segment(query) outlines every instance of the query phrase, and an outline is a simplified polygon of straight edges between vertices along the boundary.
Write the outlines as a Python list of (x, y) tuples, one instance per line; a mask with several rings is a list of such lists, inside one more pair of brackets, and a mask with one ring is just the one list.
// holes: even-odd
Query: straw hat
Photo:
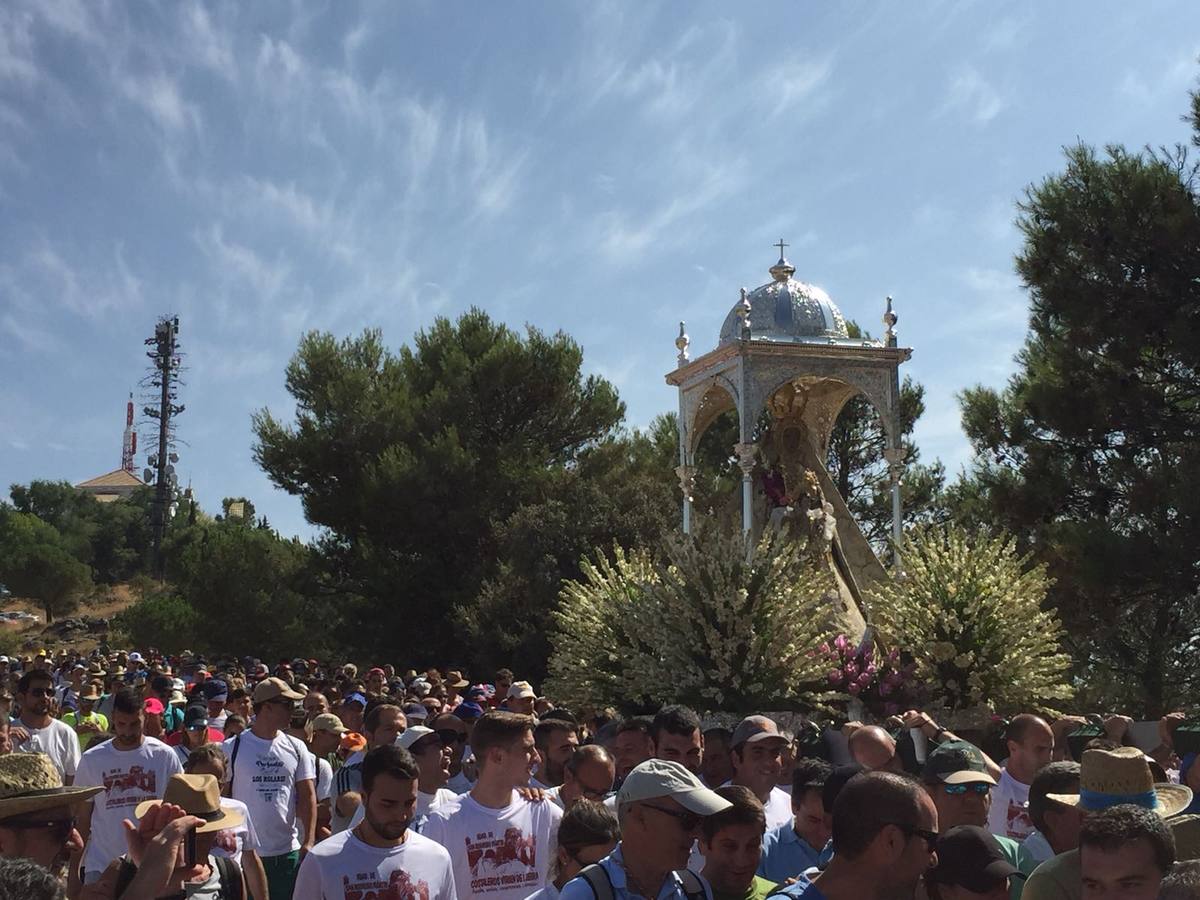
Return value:
[(163, 798), (143, 802), (135, 808), (135, 814), (140, 820), (153, 808), (163, 803), (175, 804), (183, 808), (185, 812), (205, 820), (205, 824), (196, 827), (196, 833), (208, 833), (240, 825), (245, 820), (241, 813), (221, 806), (220, 786), (214, 775), (176, 774), (169, 779)]
[(1114, 750), (1091, 749), (1084, 752), (1081, 765), (1079, 794), (1048, 794), (1048, 799), (1068, 806), (1077, 806), (1090, 811), (1101, 810), (1121, 802), (1143, 805), (1165, 818), (1181, 813), (1192, 801), (1192, 791), (1184, 785), (1154, 783), (1152, 774), (1142, 751), (1135, 747), (1120, 747)]
[(41, 753), (12, 753), (0, 757), (0, 820), (34, 811), (72, 804), (91, 797), (105, 789), (101, 787), (64, 787), (59, 772), (49, 757)]

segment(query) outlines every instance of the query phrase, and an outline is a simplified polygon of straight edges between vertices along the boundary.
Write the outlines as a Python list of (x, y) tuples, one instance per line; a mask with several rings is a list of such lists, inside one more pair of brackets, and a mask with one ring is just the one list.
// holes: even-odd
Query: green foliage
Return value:
[(1017, 555), (1011, 540), (1003, 537), (982, 537), (951, 528), (928, 527), (909, 530), (902, 549), (904, 576), (879, 584), (868, 593), (868, 607), (886, 645), (908, 648), (918, 663), (917, 679), (949, 709), (964, 709), (987, 703), (1006, 713), (1048, 708), (1047, 704), (1073, 696), (1065, 674), (1071, 658), (1061, 651), (1062, 625), (1041, 607), (1049, 589), (1045, 568)]
[[(307, 519), (330, 530), (320, 549), (337, 582), (362, 600), (346, 614), (361, 651), (432, 661), (455, 648), (452, 608), (471, 606), (487, 579), (499, 574), (496, 561), (502, 527), (523, 505), (553, 499), (564, 470), (578, 465), (585, 450), (614, 435), (625, 411), (613, 387), (601, 378), (581, 375), (582, 349), (563, 333), (548, 337), (532, 327), (522, 336), (473, 309), (453, 323), (441, 318), (396, 355), (386, 349), (377, 330), (343, 341), (316, 332), (305, 337), (287, 370), (287, 388), (296, 401), (295, 424), (284, 424), (264, 409), (255, 416), (255, 458), (276, 485), (302, 498)], [(361, 629), (362, 620), (377, 627)]]
[(202, 617), (192, 604), (176, 594), (169, 592), (153, 592), (144, 596), (113, 619), (112, 625), (125, 635), (131, 646), (142, 648), (154, 647), (168, 654), (174, 654), (186, 649), (195, 649), (194, 641), (203, 634)]
[(58, 531), (32, 513), (20, 512), (6, 506), (0, 506), (0, 582), (5, 583), (15, 595), (38, 599), (48, 622), (73, 610), (79, 595), (89, 589), (92, 583), (89, 569), (68, 552)]
[[(611, 439), (581, 453), (578, 465), (560, 472), (544, 501), (524, 504), (496, 528), (500, 570), (485, 582), (477, 598), (459, 608), (456, 617), (464, 646), (471, 647), (472, 662), (486, 671), (520, 661), (523, 676), (541, 681), (550, 652), (549, 634), (563, 581), (582, 578), (581, 560), (593, 547), (617, 543), (625, 546), (654, 544), (676, 524), (678, 503), (672, 466), (662, 458), (663, 449), (652, 436), (636, 431), (631, 434)], [(510, 627), (495, 627), (498, 622), (512, 623)]]
[(548, 691), (573, 704), (638, 708), (679, 701), (704, 711), (721, 710), (744, 714), (761, 709), (811, 708), (826, 703), (834, 695), (815, 691), (825, 676), (823, 661), (812, 652), (831, 632), (829, 612), (837, 591), (821, 554), (810, 551), (803, 541), (777, 532), (748, 547), (741, 533), (708, 526), (693, 537), (678, 535), (668, 540), (663, 559), (657, 562), (645, 551), (614, 551), (613, 561), (602, 555), (583, 564), (584, 579), (564, 586), (561, 607), (556, 611)]
[(92, 575), (98, 583), (111, 584), (128, 579), (145, 567), (150, 540), (148, 509), (152, 491), (143, 487), (127, 500), (102, 503), (65, 482), (35, 480), (29, 485), (11, 485), (11, 496), (17, 511), (33, 515), (57, 531), (61, 548), (90, 567)]
[(1156, 716), (1200, 689), (1200, 656), (1193, 651), (1200, 634), (1200, 572), (1195, 563), (1200, 530), (1200, 208), (1196, 172), (1184, 150), (1132, 153), (1114, 145), (1103, 152), (1081, 145), (1067, 149), (1065, 170), (1029, 189), (1018, 220), (1026, 241), (1016, 264), (1031, 297), (1030, 333), (1017, 359), (1019, 370), (1002, 392), (976, 387), (962, 394), (964, 427), (979, 457), (969, 481), (950, 493), (959, 518), (986, 523), (1017, 535), (1021, 549), (1033, 549), (1056, 581), (1050, 598), (1064, 619), (1079, 677), (1099, 683), (1122, 680), (1138, 691), (1131, 712)]
[(314, 568), (313, 550), (294, 540), (284, 540), (269, 530), (246, 527), (237, 521), (203, 524), (176, 532), (166, 546), (167, 576), (178, 598), (195, 612), (195, 620), (180, 618), (180, 628), (193, 624), (194, 632), (186, 634), (185, 645), (201, 651), (274, 658), (321, 655), (331, 649), (333, 631), (339, 623), (334, 598), (324, 599), (320, 592), (323, 580)]

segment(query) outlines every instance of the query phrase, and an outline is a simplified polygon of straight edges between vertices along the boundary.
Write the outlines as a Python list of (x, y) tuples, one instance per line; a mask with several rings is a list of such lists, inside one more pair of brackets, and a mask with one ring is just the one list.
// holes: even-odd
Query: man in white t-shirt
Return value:
[(766, 819), (766, 829), (770, 830), (789, 823), (792, 818), (790, 795), (776, 786), (782, 766), (782, 752), (787, 740), (780, 734), (776, 723), (768, 717), (755, 715), (744, 718), (736, 728), (731, 739), (731, 756), (734, 772), (731, 784), (744, 786), (750, 789), (763, 805)]
[(84, 881), (89, 884), (98, 880), (110, 863), (127, 851), (123, 823), (126, 818), (134, 819), (134, 808), (141, 803), (163, 798), (170, 776), (183, 772), (175, 749), (157, 739), (144, 735), (143, 703), (130, 688), (120, 688), (114, 697), (112, 726), (114, 738), (91, 748), (81, 757), (76, 776), (78, 786), (102, 786), (104, 791), (85, 804), (78, 819), (79, 831), (87, 843), (83, 859)]
[[(335, 776), (332, 794), (331, 827), (334, 833), (347, 829), (361, 800), (361, 763), (366, 751), (350, 755)], [(367, 741), (366, 752), (378, 746), (392, 745), (407, 727), (406, 718), (401, 707), (391, 702), (375, 703), (368, 711), (364, 719), (364, 735)]]
[(294, 900), (340, 900), (363, 896), (456, 900), (453, 866), (447, 849), (409, 829), (417, 807), (418, 768), (408, 751), (394, 745), (378, 747), (368, 752), (362, 762), (362, 821), (316, 845), (303, 861), (295, 885)]
[(563, 812), (556, 804), (546, 801), (529, 801), (517, 794), (516, 787), (526, 785), (538, 758), (533, 735), (534, 720), (530, 716), (493, 710), (477, 720), (471, 739), (479, 769), (479, 778), (469, 793), (457, 796), (431, 812), (423, 833), (447, 848), (454, 862), (454, 882), (459, 900), (523, 900), (543, 886), (551, 862), (555, 857), (557, 828)]
[(221, 744), (229, 763), (230, 796), (245, 803), (250, 813), (259, 843), (259, 852), (267, 877), (271, 897), (290, 898), (302, 854), (313, 847), (317, 809), (314, 757), (300, 740), (286, 734), (294, 704), (303, 697), (281, 679), (272, 677), (258, 683), (252, 696), (254, 717), (253, 726)]
[[(395, 740), (395, 745), (409, 751), (417, 766), (419, 778), (417, 803), (413, 819), (409, 826), (412, 831), (421, 833), (431, 811), (456, 798), (456, 794), (444, 787), (449, 775), (449, 750), (443, 746), (439, 737), (433, 730), (422, 726), (411, 726)], [(365, 816), (365, 808), (360, 804), (349, 824), (350, 829), (362, 822)]]
[(14, 751), (39, 752), (49, 756), (67, 786), (73, 783), (81, 753), (78, 737), (71, 727), (50, 715), (51, 702), (55, 692), (52, 676), (44, 670), (31, 670), (22, 675), (18, 682), (17, 695), (21, 711), (19, 720), (11, 728)]
[(1012, 719), (1006, 731), (1005, 738), (1009, 755), (1001, 772), (998, 784), (992, 791), (992, 802), (987, 824), (990, 831), (996, 835), (1022, 842), (1035, 828), (1028, 814), (1029, 789), (1034, 777), (1040, 769), (1051, 761), (1055, 742), (1053, 729), (1045, 720), (1033, 714), (1019, 714)]

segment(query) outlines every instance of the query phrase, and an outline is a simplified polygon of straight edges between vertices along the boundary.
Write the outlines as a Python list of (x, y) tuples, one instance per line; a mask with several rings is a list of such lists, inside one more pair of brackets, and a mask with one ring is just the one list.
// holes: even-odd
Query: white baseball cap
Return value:
[(617, 795), (617, 805), (663, 797), (672, 798), (689, 811), (704, 816), (715, 814), (731, 807), (732, 803), (705, 786), (692, 772), (678, 762), (658, 759), (649, 759), (634, 768), (625, 779)]
[(395, 745), (407, 750), (411, 749), (412, 745), (425, 736), (435, 734), (434, 730), (425, 726), (417, 725), (409, 727), (395, 739)]
[(516, 681), (509, 688), (506, 695), (506, 699), (535, 699), (537, 695), (528, 681)]

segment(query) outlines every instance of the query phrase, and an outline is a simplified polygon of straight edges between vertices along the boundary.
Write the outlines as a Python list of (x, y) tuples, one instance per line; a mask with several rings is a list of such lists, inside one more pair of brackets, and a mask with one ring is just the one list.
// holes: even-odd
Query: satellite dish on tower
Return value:
[(147, 483), (151, 482), (153, 478), (153, 471), (149, 468), (145, 468), (143, 474), (143, 481)]
[(170, 463), (177, 463), (179, 460), (178, 454), (173, 452), (168, 455), (168, 459)]

